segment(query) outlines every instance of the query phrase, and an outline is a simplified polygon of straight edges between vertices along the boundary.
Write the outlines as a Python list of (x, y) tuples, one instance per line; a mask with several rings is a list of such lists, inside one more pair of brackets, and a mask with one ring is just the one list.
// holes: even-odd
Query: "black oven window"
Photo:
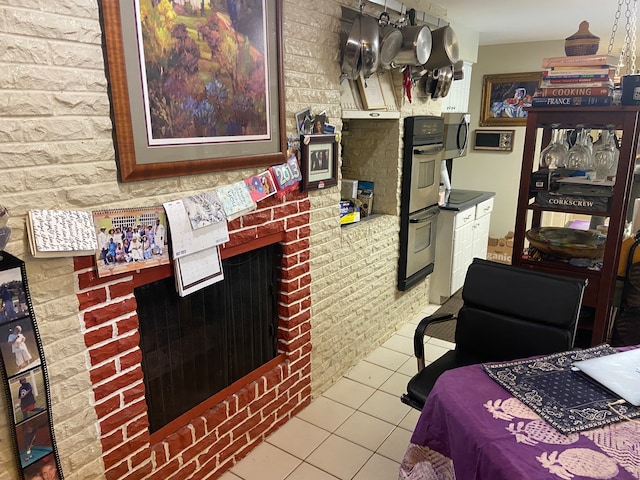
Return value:
[(141, 338), (142, 362), (150, 427), (152, 433), (231, 384), (277, 356), (277, 316), (276, 301), (278, 290), (278, 270), (280, 263), (280, 245), (273, 244), (223, 261), (224, 280), (185, 297), (179, 297), (175, 290), (174, 279), (170, 278), (135, 288)]

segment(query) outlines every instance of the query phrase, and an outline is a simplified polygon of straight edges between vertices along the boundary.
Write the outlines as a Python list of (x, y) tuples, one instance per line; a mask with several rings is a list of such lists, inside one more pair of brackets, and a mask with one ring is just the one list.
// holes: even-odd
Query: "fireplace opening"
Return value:
[(276, 243), (223, 260), (224, 280), (182, 298), (176, 292), (173, 278), (164, 279), (135, 288), (134, 293), (137, 302), (142, 360), (150, 433), (155, 432), (241, 378), (273, 359), (277, 356), (277, 297), (279, 290), (279, 274), (282, 254), (280, 244)]

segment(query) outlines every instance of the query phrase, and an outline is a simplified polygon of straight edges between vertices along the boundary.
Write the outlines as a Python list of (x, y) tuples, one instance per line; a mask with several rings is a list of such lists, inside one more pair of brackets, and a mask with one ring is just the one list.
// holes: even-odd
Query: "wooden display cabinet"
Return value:
[[(512, 264), (536, 270), (589, 279), (583, 302), (583, 317), (578, 326), (580, 333), (590, 338), (590, 345), (596, 345), (607, 341), (614, 312), (613, 300), (615, 291), (617, 271), (627, 211), (629, 207), (639, 132), (640, 107), (588, 107), (530, 108), (528, 113), (513, 245)], [(569, 130), (581, 126), (595, 130), (607, 129), (610, 125), (622, 134), (615, 185), (607, 209), (603, 211), (586, 211), (575, 208), (554, 208), (542, 207), (534, 204), (535, 194), (531, 189), (531, 176), (542, 148), (550, 141), (552, 125)], [(525, 234), (529, 228), (544, 226), (544, 213), (548, 211), (590, 215), (609, 218), (608, 233), (601, 270), (575, 267), (566, 262), (532, 259), (524, 254)], [(536, 148), (537, 136), (542, 134), (542, 147)]]

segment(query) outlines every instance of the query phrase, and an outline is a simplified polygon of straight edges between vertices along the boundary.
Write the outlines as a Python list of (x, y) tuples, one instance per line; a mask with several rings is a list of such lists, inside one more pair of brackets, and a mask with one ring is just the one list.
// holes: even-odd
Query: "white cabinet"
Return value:
[(434, 271), (430, 278), (430, 302), (436, 304), (442, 304), (453, 294), (463, 286), (467, 270), (474, 258), (486, 259), (489, 234), (490, 216), (493, 206), (493, 198), (490, 198), (462, 211), (441, 210), (438, 220), (436, 236), (436, 253)]
[(472, 63), (464, 61), (463, 64), (463, 78), (452, 82), (450, 90), (447, 96), (442, 99), (441, 106), (442, 113), (464, 113), (468, 112), (468, 108), (470, 91), (471, 79)]

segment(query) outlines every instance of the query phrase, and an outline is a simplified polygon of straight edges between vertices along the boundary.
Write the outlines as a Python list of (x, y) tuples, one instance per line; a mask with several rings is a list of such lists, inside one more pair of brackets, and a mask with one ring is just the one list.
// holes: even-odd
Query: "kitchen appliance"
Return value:
[(513, 145), (515, 130), (476, 130), (475, 135), (474, 150), (512, 151), (513, 151)]
[(398, 289), (403, 292), (434, 271), (436, 229), (439, 210), (438, 204), (440, 175), (440, 166), (444, 149), (443, 139), (444, 131), (444, 118), (435, 116), (416, 116), (404, 118), (404, 127), (401, 206), (400, 225), (400, 250), (398, 276)]
[(447, 113), (443, 115), (444, 121), (444, 150), (443, 159), (451, 159), (465, 156), (467, 152), (467, 148), (469, 139), (470, 114), (466, 113)]

